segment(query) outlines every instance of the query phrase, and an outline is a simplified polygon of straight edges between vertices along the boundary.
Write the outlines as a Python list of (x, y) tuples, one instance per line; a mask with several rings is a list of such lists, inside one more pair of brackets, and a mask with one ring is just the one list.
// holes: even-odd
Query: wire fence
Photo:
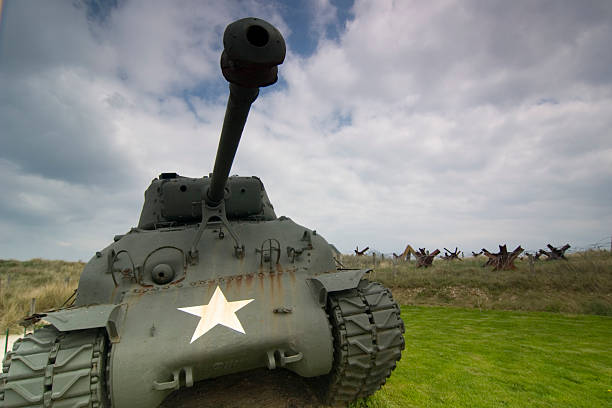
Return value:
[[(605, 237), (600, 239), (596, 242), (591, 244), (584, 244), (580, 246), (576, 246), (572, 245), (567, 251), (567, 253), (571, 253), (584, 252), (592, 250), (603, 250), (612, 251), (612, 237)], [(540, 249), (546, 249), (544, 248), (532, 249), (530, 248), (525, 250), (526, 253), (536, 253)]]
[(597, 242), (583, 247), (578, 247), (574, 248), (571, 252), (577, 252), (591, 250), (612, 250), (612, 237), (606, 237), (608, 238), (603, 238)]

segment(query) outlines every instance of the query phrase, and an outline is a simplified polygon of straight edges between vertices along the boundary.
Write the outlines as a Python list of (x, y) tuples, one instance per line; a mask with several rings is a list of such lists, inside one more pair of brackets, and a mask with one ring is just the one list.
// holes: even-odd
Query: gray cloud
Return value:
[(23, 172), (44, 175), (50, 179), (62, 180), (83, 184), (109, 184), (127, 176), (130, 166), (118, 166), (117, 163), (129, 163), (127, 155), (114, 142), (112, 137), (116, 130), (111, 117), (104, 110), (99, 99), (100, 86), (83, 77), (84, 73), (68, 70), (53, 70), (41, 76), (22, 78), (10, 77), (4, 74), (0, 74), (4, 89), (0, 97), (0, 115), (3, 125), (3, 135), (0, 139), (3, 146), (0, 157), (18, 164)]
[[(313, 32), (319, 33), (318, 47), (308, 58), (294, 53), (291, 42), (301, 37), (280, 14), (284, 6), (260, 2), (120, 2), (101, 19), (89, 18), (86, 3), (80, 8), (68, 2), (44, 3), (8, 2), (0, 42), (0, 123), (0, 168), (13, 194), (0, 198), (0, 257), (85, 259), (137, 222), (143, 192), (151, 178), (166, 170), (192, 176), (207, 174), (212, 168), (227, 92), (218, 70), (222, 30), (229, 21), (253, 13), (277, 24), (288, 40), (289, 54), (280, 71), (284, 85), (266, 89), (253, 107), (232, 173), (261, 176), (278, 212), (314, 228), (345, 251), (364, 244), (390, 253), (406, 246), (495, 248), (500, 242), (532, 248), (559, 241), (585, 245), (606, 235), (612, 219), (612, 90), (609, 47), (612, 7), (605, 1), (583, 4), (570, 1), (356, 2), (345, 26), (332, 4), (322, 0), (312, 7)], [(337, 27), (338, 37), (325, 37), (326, 27)]]

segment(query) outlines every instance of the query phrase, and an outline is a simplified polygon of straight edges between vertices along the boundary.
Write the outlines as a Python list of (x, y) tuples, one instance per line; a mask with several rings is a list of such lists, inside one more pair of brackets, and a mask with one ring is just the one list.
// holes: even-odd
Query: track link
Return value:
[(95, 408), (108, 408), (105, 388), (104, 371), (106, 363), (107, 343), (102, 330), (82, 330), (63, 333), (50, 326), (46, 326), (18, 340), (13, 346), (13, 350), (4, 357), (2, 374), (0, 376), (0, 407), (5, 408), (35, 407), (72, 408), (82, 407)]
[(404, 324), (401, 319), (399, 306), (393, 299), (390, 291), (379, 283), (362, 280), (356, 289), (330, 293), (328, 303), (328, 312), (334, 338), (334, 364), (330, 378), (326, 400), (329, 405), (344, 405), (359, 398), (371, 395), (381, 387), (394, 369), (404, 347)]

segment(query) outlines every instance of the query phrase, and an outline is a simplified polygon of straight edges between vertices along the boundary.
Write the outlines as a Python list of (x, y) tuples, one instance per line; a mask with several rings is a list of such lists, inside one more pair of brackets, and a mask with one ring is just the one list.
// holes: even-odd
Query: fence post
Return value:
[(531, 273), (534, 273), (534, 258), (532, 254), (527, 254), (529, 262), (530, 270)]
[(36, 298), (32, 298), (31, 300), (30, 311), (30, 316), (35, 314)]
[(373, 265), (375, 268), (376, 264), (376, 253), (373, 253)]
[(9, 332), (9, 328), (6, 329), (5, 345), (4, 350), (4, 354), (6, 355), (8, 347)]

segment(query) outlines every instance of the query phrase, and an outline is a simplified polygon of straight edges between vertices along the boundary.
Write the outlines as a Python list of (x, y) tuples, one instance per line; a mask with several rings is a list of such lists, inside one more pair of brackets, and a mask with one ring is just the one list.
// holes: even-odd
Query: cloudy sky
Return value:
[(92, 254), (137, 224), (146, 186), (162, 171), (197, 177), (211, 172), (228, 91), (218, 66), (224, 26), (238, 18), (256, 15), (276, 25), (286, 38), (288, 51), (278, 84), (264, 89), (252, 109), (231, 174), (260, 175), (278, 214), (316, 230), (345, 253), (366, 245), (386, 253), (402, 251), (405, 246), (470, 250), (495, 249), (500, 243), (536, 250), (548, 244), (580, 247), (609, 242), (612, 226), (612, 1), (513, 0), (365, 1), (337, 0), (269, 1), (63, 0), (48, 1), (4, 0), (0, 30), (0, 258), (88, 260)]

